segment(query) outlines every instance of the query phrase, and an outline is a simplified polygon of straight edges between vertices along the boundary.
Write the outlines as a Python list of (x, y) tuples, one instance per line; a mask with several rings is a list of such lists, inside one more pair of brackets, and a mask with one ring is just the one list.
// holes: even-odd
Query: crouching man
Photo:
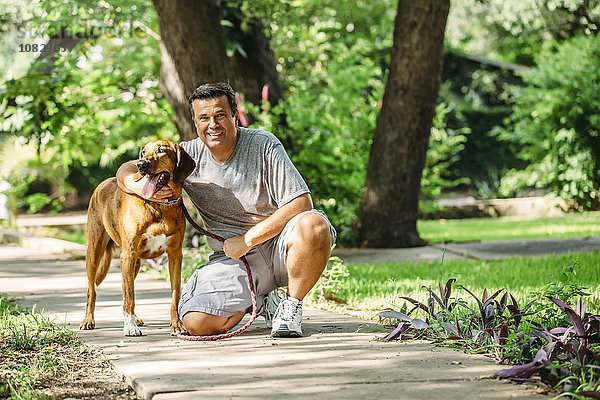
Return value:
[[(208, 264), (198, 268), (183, 289), (178, 313), (190, 335), (209, 335), (223, 333), (237, 325), (252, 304), (245, 267), (240, 260), (242, 256), (246, 257), (252, 271), (261, 313), (272, 328), (271, 335), (281, 337), (301, 337), (302, 301), (320, 277), (327, 263), (336, 233), (325, 214), (314, 209), (308, 187), (288, 156), (279, 140), (269, 132), (238, 127), (238, 111), (234, 91), (227, 83), (203, 84), (195, 90), (189, 100), (193, 121), (199, 138), (179, 144), (196, 161), (196, 168), (184, 183), (184, 188), (199, 212), (206, 229), (226, 239), (224, 243), (208, 238), (208, 245), (214, 252)], [(128, 162), (119, 169), (117, 176), (120, 187), (127, 192), (140, 195), (145, 182), (133, 180), (133, 176), (137, 169), (134, 162)], [(169, 188), (165, 186), (149, 200), (165, 202), (173, 198)], [(287, 286), (287, 294), (280, 298), (275, 288)]]

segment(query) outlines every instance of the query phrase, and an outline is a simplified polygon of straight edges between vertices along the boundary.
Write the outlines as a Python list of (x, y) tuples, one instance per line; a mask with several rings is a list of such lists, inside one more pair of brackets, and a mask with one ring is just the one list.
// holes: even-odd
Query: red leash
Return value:
[[(195, 336), (191, 335), (186, 332), (178, 333), (177, 336), (180, 340), (191, 341), (212, 341), (230, 338), (240, 334), (249, 328), (256, 318), (257, 312), (257, 302), (254, 284), (250, 268), (245, 256), (244, 255), (241, 259), (247, 271), (252, 304), (252, 314), (250, 320), (242, 327), (235, 331), (229, 333), (223, 334), (200, 336)], [(192, 219), (182, 201), (181, 202), (181, 207), (187, 220), (199, 233), (217, 240), (221, 242), (225, 242), (225, 239), (209, 232), (197, 225)]]

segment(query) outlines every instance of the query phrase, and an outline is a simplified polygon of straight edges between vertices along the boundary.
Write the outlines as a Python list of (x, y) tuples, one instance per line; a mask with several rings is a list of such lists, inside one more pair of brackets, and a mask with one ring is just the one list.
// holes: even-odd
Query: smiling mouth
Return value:
[(154, 175), (145, 175), (149, 178), (142, 190), (142, 197), (145, 199), (149, 199), (158, 191), (169, 182), (170, 178), (169, 172), (164, 171)]
[(207, 133), (208, 136), (213, 137), (217, 137), (223, 134), (223, 132), (219, 132), (217, 133)]

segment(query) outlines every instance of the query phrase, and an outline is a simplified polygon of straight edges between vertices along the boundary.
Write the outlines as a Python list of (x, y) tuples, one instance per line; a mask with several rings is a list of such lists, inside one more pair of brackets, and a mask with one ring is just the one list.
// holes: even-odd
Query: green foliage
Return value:
[[(473, 73), (470, 82), (455, 85), (464, 79), (459, 69), (454, 69), (452, 59), (445, 58), (446, 73), (452, 83), (451, 92), (458, 95), (448, 97), (448, 92), (442, 89), (441, 97), (457, 114), (450, 116), (449, 127), (469, 127), (471, 132), (457, 163), (453, 167), (460, 177), (468, 177), (481, 198), (516, 196), (522, 189), (534, 187), (546, 188), (568, 200), (573, 199), (584, 207), (595, 207), (599, 201), (589, 199), (594, 187), (590, 173), (595, 167), (592, 153), (599, 145), (588, 140), (582, 140), (580, 127), (583, 113), (576, 114), (582, 103), (595, 105), (597, 58), (590, 49), (590, 44), (597, 40), (600, 24), (600, 3), (581, 0), (526, 0), (519, 2), (496, 0), (475, 2), (459, 0), (452, 3), (446, 31), (447, 46), (456, 51), (476, 56), (483, 55), (491, 59), (536, 67), (529, 73), (525, 73), (525, 84), (538, 89), (536, 96), (527, 94), (528, 88), (509, 90), (505, 87), (492, 85), (505, 79), (515, 84), (515, 78), (506, 77), (499, 80), (493, 77), (495, 72), (481, 68)], [(511, 115), (513, 96), (517, 96), (517, 103), (510, 127), (506, 128), (502, 119)], [(543, 115), (548, 111), (557, 119), (564, 118), (563, 122), (544, 122), (537, 114)], [(578, 83), (586, 87), (581, 98), (574, 99)], [(587, 37), (571, 45), (567, 44), (577, 36)], [(523, 69), (518, 65), (505, 65), (505, 68)], [(526, 128), (518, 128), (521, 119), (525, 121)], [(562, 103), (562, 107), (553, 107), (552, 102)], [(570, 46), (574, 49), (569, 51), (559, 50)]]
[(327, 265), (321, 276), (306, 298), (319, 302), (331, 299), (339, 295), (340, 291), (347, 290), (347, 278), (349, 275), (349, 271), (343, 261), (338, 257), (332, 256), (329, 260)]
[(538, 291), (533, 293), (539, 300), (533, 304), (532, 311), (536, 317), (536, 321), (550, 329), (565, 325), (569, 320), (567, 315), (561, 314), (557, 314), (553, 308), (553, 303), (548, 299), (552, 297), (556, 298), (568, 304), (575, 304), (577, 299), (581, 297), (588, 297), (590, 294), (587, 287), (577, 282), (575, 278), (577, 271), (580, 267), (578, 262), (573, 262), (564, 266), (558, 275), (552, 279)]
[(430, 137), (425, 167), (423, 171), (421, 183), (421, 196), (427, 199), (432, 199), (438, 197), (444, 188), (455, 187), (462, 183), (465, 183), (465, 178), (453, 178), (448, 172), (450, 166), (457, 162), (460, 153), (464, 148), (464, 144), (467, 140), (467, 136), (470, 131), (466, 128), (454, 130), (446, 128), (446, 117), (450, 109), (444, 102), (437, 105)]
[[(139, 17), (147, 20), (146, 25), (157, 25), (155, 16), (148, 7), (140, 7), (139, 12), (127, 13), (127, 20), (118, 4), (92, 5), (82, 2), (74, 6), (58, 2), (33, 3), (31, 18), (23, 23), (22, 29), (40, 29), (43, 34), (54, 34), (62, 26), (66, 26), (68, 33), (79, 36), (79, 43), (73, 50), (59, 52), (55, 61), (50, 58), (36, 61), (26, 75), (19, 79), (8, 80), (0, 84), (0, 112), (4, 119), (1, 129), (20, 138), (10, 143), (4, 143), (6, 150), (14, 152), (21, 146), (30, 146), (33, 150), (18, 171), (1, 165), (2, 176), (11, 183), (15, 197), (23, 199), (33, 212), (53, 201), (63, 202), (67, 194), (77, 191), (84, 194), (113, 173), (121, 161), (135, 157), (140, 144), (154, 138), (174, 139), (175, 129), (169, 122), (171, 110), (158, 88), (159, 64), (158, 41), (134, 25), (133, 18)], [(27, 171), (33, 171), (38, 188), (32, 187), (32, 180)], [(138, 9), (129, 1), (128, 10)], [(41, 185), (49, 186), (47, 190), (39, 190)]]
[[(182, 267), (182, 281), (186, 283), (196, 270), (201, 266), (205, 265), (209, 260), (209, 256), (212, 252), (204, 242), (200, 247), (192, 249), (187, 249), (184, 253), (184, 257)], [(165, 268), (162, 272), (162, 277), (167, 280), (168, 277), (168, 272)]]
[(79, 353), (81, 344), (77, 339), (75, 333), (65, 327), (57, 326), (47, 317), (33, 310), (25, 310), (15, 305), (14, 301), (8, 300), (5, 296), (0, 296), (0, 369), (4, 372), (0, 382), (0, 395), (15, 398), (49, 398), (45, 395), (35, 392), (42, 378), (54, 373), (62, 375), (73, 367), (63, 360), (56, 357), (56, 349), (62, 347), (74, 349)]
[(279, 68), (289, 95), (266, 115), (256, 108), (245, 106), (258, 120), (256, 126), (270, 130), (280, 138), (286, 146), (292, 160), (308, 183), (317, 207), (326, 212), (338, 230), (340, 242), (353, 243), (356, 233), (353, 228), (361, 201), (371, 140), (384, 87), (382, 65), (390, 43), (392, 26), (371, 25), (374, 18), (382, 18), (382, 22), (393, 17), (393, 13), (381, 7), (374, 7), (370, 2), (350, 2), (328, 1), (289, 5), (285, 14), (278, 11), (269, 24), (272, 35), (272, 46), (277, 56)]
[(579, 36), (557, 45), (555, 49), (543, 51), (537, 58), (537, 66), (524, 74), (523, 79), (529, 86), (514, 88), (515, 111), (511, 119), (512, 123), (504, 133), (506, 139), (517, 141), (521, 147), (521, 157), (531, 163), (527, 170), (530, 174), (527, 184), (538, 187), (550, 186), (555, 193), (566, 200), (573, 200), (584, 209), (599, 207), (598, 190), (600, 183), (600, 114), (597, 106), (600, 102), (600, 82), (598, 78), (598, 67), (600, 63), (600, 36)]
[[(395, 12), (395, 3), (386, 1), (386, 8), (374, 2), (331, 1), (294, 3), (283, 8), (275, 7), (272, 14), (261, 12), (263, 6), (257, 4), (254, 13), (267, 20), (272, 36), (272, 46), (277, 56), (278, 68), (288, 91), (286, 98), (277, 106), (265, 113), (257, 107), (244, 106), (257, 120), (256, 126), (272, 131), (284, 142), (291, 158), (308, 183), (317, 207), (325, 211), (338, 231), (339, 243), (346, 245), (356, 244), (356, 222), (362, 196), (370, 147), (385, 83), (385, 67), (387, 63)], [(438, 109), (432, 141), (433, 147), (425, 174), (424, 189), (431, 197), (440, 192), (437, 186), (451, 184), (443, 173), (444, 166), (453, 161), (453, 153), (464, 140), (465, 130), (446, 130), (445, 123), (447, 108), (442, 105)]]
[(600, 2), (584, 0), (526, 0), (515, 2), (499, 0), (473, 1), (467, 0), (457, 0), (452, 2), (447, 28), (446, 39), (452, 47), (467, 53), (484, 55), (491, 58), (526, 65), (533, 65), (536, 56), (547, 44), (569, 38), (581, 33), (588, 34), (597, 33), (600, 28)]
[(467, 134), (465, 140), (456, 148), (451, 161), (444, 168), (444, 174), (455, 184), (451, 186), (461, 185), (477, 189), (479, 198), (509, 197), (515, 193), (513, 189), (506, 190), (506, 184), (502, 187), (502, 179), (504, 171), (522, 166), (523, 162), (516, 156), (513, 144), (502, 140), (499, 134), (498, 126), (503, 126), (503, 121), (511, 112), (510, 82), (518, 81), (513, 71), (502, 63), (489, 65), (485, 62), (447, 47), (444, 56), (443, 84), (440, 89), (440, 101), (448, 105), (445, 124), (446, 130)]

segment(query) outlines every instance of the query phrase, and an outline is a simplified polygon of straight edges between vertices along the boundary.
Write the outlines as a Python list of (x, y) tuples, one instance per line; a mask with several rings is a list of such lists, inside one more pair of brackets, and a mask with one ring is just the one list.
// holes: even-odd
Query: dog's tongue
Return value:
[(142, 192), (142, 197), (145, 199), (150, 199), (155, 193), (158, 190), (157, 185), (160, 178), (160, 174), (156, 174), (149, 177), (148, 180), (144, 186)]

